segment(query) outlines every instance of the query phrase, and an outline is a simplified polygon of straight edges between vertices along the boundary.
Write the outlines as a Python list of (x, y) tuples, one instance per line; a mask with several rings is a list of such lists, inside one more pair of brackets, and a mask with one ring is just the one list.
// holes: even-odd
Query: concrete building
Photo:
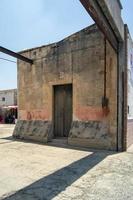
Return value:
[(17, 89), (12, 89), (8, 90), (0, 90), (0, 107), (10, 106), (17, 105)]
[(117, 54), (98, 29), (96, 25), (92, 25), (69, 37), (57, 43), (28, 50), (20, 53), (34, 60), (34, 65), (26, 64), (22, 61), (18, 61), (18, 87), (19, 91), (18, 95), (19, 113), (19, 119), (14, 133), (14, 137), (37, 140), (43, 142), (47, 142), (56, 137), (67, 137), (69, 144), (79, 145), (97, 148), (116, 150), (117, 148)]
[[(122, 151), (127, 149), (133, 142), (133, 135), (132, 131), (133, 123), (133, 106), (132, 102), (133, 92), (132, 76), (133, 58), (133, 44), (127, 27), (123, 22), (121, 15), (122, 6), (119, 0), (110, 0), (93, 1), (79, 0), (97, 24), (86, 28), (72, 35), (57, 43), (26, 50), (17, 55), (18, 61), (18, 86), (19, 92), (18, 96), (19, 112), (19, 119), (13, 134), (15, 138), (25, 139), (29, 139), (46, 143), (56, 138), (67, 138), (68, 144), (101, 149), (116, 150)], [(2, 48), (2, 51), (10, 53), (7, 50)], [(15, 53), (10, 52), (12, 56)]]

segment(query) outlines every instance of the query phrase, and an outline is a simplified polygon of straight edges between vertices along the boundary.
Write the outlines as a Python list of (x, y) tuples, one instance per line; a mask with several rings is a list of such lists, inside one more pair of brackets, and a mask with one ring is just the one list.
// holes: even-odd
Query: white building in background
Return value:
[(133, 42), (131, 37), (129, 33), (128, 35), (127, 42), (127, 48), (128, 46), (127, 50), (128, 52), (127, 51), (128, 55), (128, 119), (133, 119)]
[(0, 90), (0, 108), (7, 106), (16, 106), (17, 104), (17, 89), (11, 89), (9, 90)]

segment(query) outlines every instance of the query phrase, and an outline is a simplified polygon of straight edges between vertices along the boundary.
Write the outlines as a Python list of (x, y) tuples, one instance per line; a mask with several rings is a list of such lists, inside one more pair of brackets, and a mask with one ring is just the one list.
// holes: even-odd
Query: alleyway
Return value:
[(50, 145), (44, 145), (20, 141), (14, 141), (11, 136), (14, 126), (6, 125), (0, 125), (0, 199), (11, 200), (52, 200), (50, 199), (59, 200), (133, 200), (133, 153), (119, 153), (100, 151), (101, 152), (94, 151), (90, 151), (86, 149), (75, 149), (71, 147), (58, 147)]

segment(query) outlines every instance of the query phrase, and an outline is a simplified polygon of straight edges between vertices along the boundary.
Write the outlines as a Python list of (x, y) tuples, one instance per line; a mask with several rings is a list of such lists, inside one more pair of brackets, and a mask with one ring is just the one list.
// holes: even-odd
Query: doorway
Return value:
[(68, 84), (66, 85), (60, 85), (54, 86), (54, 137), (57, 138), (68, 137), (71, 126), (72, 120), (72, 84)]

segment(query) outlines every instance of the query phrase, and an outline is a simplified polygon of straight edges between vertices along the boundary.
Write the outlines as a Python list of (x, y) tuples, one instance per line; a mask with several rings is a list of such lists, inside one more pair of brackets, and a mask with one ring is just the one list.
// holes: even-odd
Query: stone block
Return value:
[(52, 123), (49, 121), (45, 121), (37, 120), (31, 121), (23, 120), (19, 120), (17, 123), (13, 133), (13, 137), (19, 139), (25, 139), (37, 141), (44, 143), (48, 142), (51, 139), (52, 135)]

